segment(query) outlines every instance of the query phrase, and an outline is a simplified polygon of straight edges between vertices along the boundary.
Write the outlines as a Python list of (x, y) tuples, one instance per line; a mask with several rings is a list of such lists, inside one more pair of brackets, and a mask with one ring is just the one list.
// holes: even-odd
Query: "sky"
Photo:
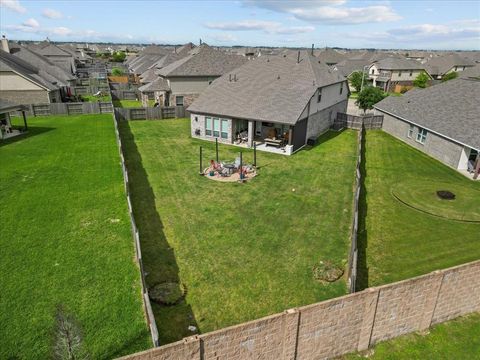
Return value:
[(426, 49), (440, 49), (480, 50), (480, 0), (458, 1), (439, 0), (435, 1), (407, 0), (384, 1), (336, 0), (286, 0), (194, 1), (72, 0), (68, 1), (14, 0), (0, 0), (0, 33), (13, 40), (43, 40), (47, 37), (53, 41), (105, 42), (159, 44), (182, 44), (190, 41), (198, 44), (199, 40), (215, 46), (263, 46), (310, 47), (312, 43), (317, 47)]

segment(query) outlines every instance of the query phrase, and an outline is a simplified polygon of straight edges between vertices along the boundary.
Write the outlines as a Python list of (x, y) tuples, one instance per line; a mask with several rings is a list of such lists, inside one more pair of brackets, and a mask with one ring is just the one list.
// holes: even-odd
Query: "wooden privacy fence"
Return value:
[(113, 107), (112, 103), (108, 102), (94, 102), (90, 103), (86, 102), (84, 103), (56, 103), (38, 104), (34, 104), (28, 105), (29, 110), (26, 113), (31, 116), (58, 115), (68, 115), (91, 114), (113, 113)]
[(168, 119), (175, 118), (180, 118), (185, 117), (186, 112), (184, 106), (173, 106), (169, 107), (153, 107), (131, 108), (114, 108), (116, 118), (121, 121), (140, 120)]
[(73, 94), (76, 95), (83, 95), (94, 94), (98, 92), (99, 91), (106, 92), (110, 91), (108, 85), (89, 85), (87, 86), (77, 86), (73, 87)]
[(358, 145), (355, 175), (355, 182), (354, 189), (355, 187), (354, 198), (353, 215), (350, 239), (350, 249), (347, 272), (348, 278), (347, 282), (350, 294), (356, 291), (357, 266), (358, 254), (357, 239), (358, 235), (359, 213), (359, 202), (361, 189), (362, 179), (360, 168), (362, 161), (362, 154), (363, 130), (359, 130), (357, 139)]
[(159, 346), (159, 342), (158, 331), (149, 296), (146, 284), (142, 256), (139, 233), (133, 214), (132, 202), (131, 202), (129, 181), (128, 172), (124, 158), (124, 153), (119, 133), (117, 119), (114, 112), (113, 117), (116, 139), (118, 145), (123, 175), (125, 192), (128, 206), (133, 240), (135, 249), (136, 259), (141, 276), (141, 285), (143, 305), (148, 325), (150, 329), (152, 340), (154, 347)]
[(141, 98), (141, 94), (137, 89), (129, 90), (115, 90), (111, 89), (110, 91), (113, 100), (137, 100)]
[(337, 113), (337, 115), (333, 125), (334, 130), (338, 130), (343, 128), (347, 128), (359, 130), (363, 128), (367, 130), (370, 129), (381, 129), (383, 122), (383, 115), (368, 115), (360, 116), (352, 115), (344, 113)]

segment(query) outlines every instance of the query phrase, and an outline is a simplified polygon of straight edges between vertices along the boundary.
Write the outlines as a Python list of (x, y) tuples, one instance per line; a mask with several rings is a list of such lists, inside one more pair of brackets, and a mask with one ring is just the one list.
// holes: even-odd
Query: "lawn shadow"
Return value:
[(28, 128), (28, 131), (14, 137), (8, 139), (2, 140), (0, 140), (0, 147), (6, 146), (16, 142), (24, 140), (31, 137), (45, 133), (50, 131), (55, 130), (55, 128), (49, 127), (42, 127), (32, 126)]
[(346, 129), (342, 129), (338, 131), (330, 129), (328, 131), (320, 135), (314, 145), (306, 145), (302, 150), (306, 151), (310, 151), (321, 145), (322, 145), (331, 140), (332, 140), (341, 134)]
[(367, 207), (367, 192), (365, 184), (365, 180), (367, 175), (366, 166), (367, 159), (366, 156), (366, 132), (363, 128), (363, 133), (361, 147), (361, 157), (360, 170), (361, 176), (360, 189), (358, 219), (357, 250), (358, 248), (356, 291), (360, 291), (369, 287), (369, 279), (367, 259), (367, 255), (368, 241), (366, 225)]
[[(126, 164), (128, 171), (130, 187), (130, 193), (135, 220), (138, 228), (147, 287), (151, 289), (154, 285), (168, 282), (181, 283), (178, 267), (173, 249), (169, 244), (165, 236), (163, 223), (157, 211), (154, 192), (149, 182), (147, 173), (143, 166), (141, 155), (136, 145), (134, 136), (127, 121), (121, 121), (119, 125), (119, 131), (123, 146)], [(154, 303), (152, 305), (159, 333), (160, 344), (164, 344), (179, 340), (195, 333), (188, 330), (188, 326), (199, 328), (190, 305), (184, 299), (176, 304), (168, 306)]]

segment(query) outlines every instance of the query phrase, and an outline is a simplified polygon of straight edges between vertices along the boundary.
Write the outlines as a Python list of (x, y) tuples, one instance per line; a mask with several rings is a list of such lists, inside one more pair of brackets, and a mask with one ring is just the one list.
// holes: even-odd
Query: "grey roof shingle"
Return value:
[(170, 64), (160, 69), (157, 73), (162, 76), (166, 77), (179, 76), (220, 76), (227, 72), (232, 70), (244, 64), (244, 63), (249, 60), (242, 56), (227, 53), (221, 50), (217, 50), (207, 45), (202, 45), (191, 50), (189, 55)]
[(480, 150), (480, 80), (468, 79), (455, 79), (424, 89), (411, 90), (401, 97), (388, 97), (375, 105), (376, 109), (387, 112), (393, 115), (409, 121), (464, 144)]
[(378, 69), (383, 70), (412, 70), (425, 69), (425, 66), (418, 62), (417, 61), (399, 57), (388, 57), (375, 62)]
[(456, 66), (474, 66), (475, 64), (473, 61), (467, 58), (456, 53), (452, 53), (450, 54), (444, 55), (432, 58), (425, 64), (426, 68), (430, 74), (435, 75), (443, 75), (451, 69)]
[(52, 83), (52, 77), (47, 74), (48, 73), (43, 72), (34, 66), (15, 56), (0, 49), (0, 71), (12, 71), (20, 74), (31, 81), (44, 88), (48, 90), (57, 90), (58, 86)]
[(142, 92), (161, 91), (167, 91), (171, 89), (168, 85), (168, 81), (165, 79), (157, 77), (155, 80), (142, 86), (137, 89)]
[[(338, 72), (332, 70), (326, 65), (319, 63), (316, 57), (303, 53), (299, 64), (296, 57), (288, 56), (259, 57), (228, 73), (217, 79), (203, 91), (197, 100), (188, 108), (189, 112), (212, 114), (235, 118), (240, 118), (288, 124), (295, 124), (311, 98), (319, 87), (346, 81)], [(233, 81), (236, 75), (237, 81)]]
[(322, 50), (321, 50), (317, 56), (322, 63), (329, 65), (333, 65), (345, 60), (346, 56), (333, 49), (327, 48)]

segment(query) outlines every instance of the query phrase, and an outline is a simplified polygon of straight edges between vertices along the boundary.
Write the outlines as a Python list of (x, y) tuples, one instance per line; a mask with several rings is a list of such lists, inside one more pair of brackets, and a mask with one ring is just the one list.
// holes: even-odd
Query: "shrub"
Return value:
[(112, 75), (116, 76), (120, 76), (125, 74), (124, 73), (122, 69), (118, 68), (113, 68), (112, 71)]
[(358, 98), (356, 102), (360, 109), (364, 110), (365, 113), (367, 109), (373, 109), (373, 105), (384, 99), (387, 96), (381, 88), (375, 87), (370, 86), (365, 88), (358, 94)]
[(413, 84), (415, 87), (422, 88), (426, 88), (429, 80), (429, 77), (424, 71), (417, 76), (413, 82)]
[(456, 72), (452, 72), (445, 74), (442, 78), (442, 82), (443, 82), (454, 79), (458, 77), (458, 73)]

